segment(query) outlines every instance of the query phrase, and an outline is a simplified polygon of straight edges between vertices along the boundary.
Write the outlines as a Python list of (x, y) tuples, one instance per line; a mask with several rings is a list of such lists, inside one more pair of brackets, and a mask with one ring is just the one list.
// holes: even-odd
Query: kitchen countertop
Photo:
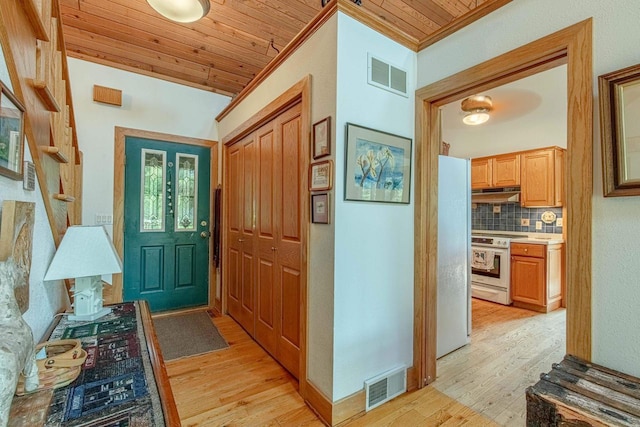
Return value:
[(528, 233), (524, 232), (502, 231), (473, 230), (472, 230), (472, 234), (489, 234), (497, 236), (504, 235), (519, 235), (522, 237), (514, 238), (512, 237), (510, 241), (517, 243), (524, 243), (541, 244), (546, 245), (564, 243), (564, 240), (562, 234), (548, 233)]
[(552, 237), (525, 237), (519, 238), (511, 239), (511, 243), (524, 243), (537, 244), (548, 245), (564, 243), (564, 241), (562, 238)]

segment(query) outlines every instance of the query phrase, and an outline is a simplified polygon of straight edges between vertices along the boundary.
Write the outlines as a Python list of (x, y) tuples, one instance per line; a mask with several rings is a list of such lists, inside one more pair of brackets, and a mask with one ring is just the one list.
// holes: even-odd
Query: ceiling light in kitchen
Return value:
[(468, 125), (478, 125), (484, 123), (489, 120), (490, 116), (489, 113), (492, 109), (492, 101), (491, 97), (482, 95), (474, 95), (463, 100), (461, 104), (461, 108), (465, 115), (463, 122)]

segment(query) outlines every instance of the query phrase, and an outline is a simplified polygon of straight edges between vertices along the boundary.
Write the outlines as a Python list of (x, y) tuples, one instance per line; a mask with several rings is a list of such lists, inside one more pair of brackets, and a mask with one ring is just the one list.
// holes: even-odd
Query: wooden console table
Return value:
[[(83, 366), (83, 371), (75, 382), (57, 390), (45, 390), (20, 397), (14, 397), (8, 426), (72, 425), (77, 426), (125, 426), (129, 424), (172, 427), (181, 425), (164, 362), (146, 301), (137, 301), (133, 303), (114, 304), (114, 313), (92, 322), (73, 322), (57, 318), (47, 334), (51, 339), (68, 338), (80, 338), (89, 355)], [(95, 403), (106, 395), (102, 390), (110, 390), (104, 404)], [(90, 333), (106, 329), (103, 335), (94, 336)], [(132, 343), (131, 337), (135, 327), (137, 343)], [(123, 386), (121, 392), (117, 387), (126, 382), (132, 390), (127, 390), (127, 385)], [(144, 402), (148, 408), (146, 412), (142, 410), (140, 402)], [(99, 365), (101, 369), (96, 372), (89, 369)], [(139, 366), (136, 372), (131, 370), (132, 364)], [(111, 367), (108, 360), (116, 360)], [(131, 319), (135, 310), (135, 322)]]

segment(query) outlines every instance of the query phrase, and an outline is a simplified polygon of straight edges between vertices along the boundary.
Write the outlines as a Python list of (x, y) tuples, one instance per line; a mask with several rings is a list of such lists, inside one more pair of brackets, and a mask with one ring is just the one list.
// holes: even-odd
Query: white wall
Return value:
[[(113, 214), (114, 132), (115, 126), (139, 129), (182, 136), (214, 140), (218, 139), (215, 117), (230, 101), (229, 97), (81, 60), (68, 58), (69, 69), (77, 131), (79, 149), (84, 153), (83, 194), (83, 225), (95, 224), (95, 214)], [(119, 107), (93, 102), (93, 84), (123, 90), (123, 105)], [(111, 225), (106, 227), (111, 232)]]
[(442, 106), (442, 139), (451, 145), (449, 155), (462, 158), (472, 158), (550, 146), (567, 147), (567, 66), (563, 65), (493, 89), (483, 91), (482, 95), (492, 96), (493, 106), (489, 122), (476, 126), (465, 125), (462, 121), (464, 114), (461, 109), (461, 100)]
[[(55, 251), (55, 247), (39, 185), (36, 184), (36, 191), (24, 191), (22, 181), (16, 181), (0, 176), (0, 205), (5, 200), (15, 200), (35, 203), (35, 221), (33, 233), (32, 262), (29, 280), (30, 284), (29, 307), (23, 316), (31, 328), (36, 342), (40, 340), (53, 319), (54, 314), (66, 308), (68, 300), (64, 286), (62, 281), (43, 282), (43, 278)], [(0, 80), (13, 90), (3, 53), (0, 46)], [(25, 160), (32, 160), (31, 154), (25, 139)]]
[[(344, 201), (345, 151), (345, 126), (347, 122), (414, 139), (414, 98), (416, 74), (416, 54), (344, 14), (338, 13), (338, 70), (336, 135), (335, 236), (334, 395), (334, 402), (363, 389), (364, 380), (401, 365), (412, 366), (413, 336), (413, 241), (414, 195), (411, 187), (410, 204), (396, 204)], [(408, 72), (408, 99), (373, 86), (367, 83), (367, 52)]]
[[(311, 124), (331, 115), (335, 122), (337, 19), (334, 15), (300, 47), (269, 77), (219, 123), (219, 133), (221, 139), (259, 111), (305, 76), (311, 75)], [(334, 269), (333, 265), (334, 253), (334, 215), (332, 211), (330, 225), (310, 224), (309, 237), (310, 246), (308, 256), (309, 265), (308, 288), (308, 379), (324, 394), (331, 400), (333, 393), (333, 310), (334, 302), (333, 285)], [(336, 180), (330, 205), (334, 205), (336, 190), (341, 184)], [(332, 140), (343, 131), (332, 125)], [(340, 148), (334, 144), (331, 160)]]
[(535, 0), (516, 0), (438, 43), (420, 52), (418, 59), (418, 87), (424, 86), (590, 17), (593, 17), (594, 134), (593, 257), (593, 356), (595, 362), (640, 377), (640, 315), (640, 287), (638, 281), (640, 270), (637, 255), (640, 251), (640, 222), (637, 217), (640, 210), (640, 197), (602, 198), (601, 159), (597, 89), (597, 76), (635, 64), (640, 63), (640, 51), (637, 43), (640, 38), (640, 9), (637, 0)]

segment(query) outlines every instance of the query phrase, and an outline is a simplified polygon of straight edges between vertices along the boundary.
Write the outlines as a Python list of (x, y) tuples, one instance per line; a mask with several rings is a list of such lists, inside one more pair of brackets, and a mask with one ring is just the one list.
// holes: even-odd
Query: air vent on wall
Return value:
[(366, 401), (366, 412), (388, 401), (406, 391), (406, 367), (401, 367), (387, 372), (365, 381)]
[(407, 97), (407, 73), (406, 71), (389, 64), (369, 54), (368, 57), (368, 83), (374, 86), (384, 89), (402, 96)]

